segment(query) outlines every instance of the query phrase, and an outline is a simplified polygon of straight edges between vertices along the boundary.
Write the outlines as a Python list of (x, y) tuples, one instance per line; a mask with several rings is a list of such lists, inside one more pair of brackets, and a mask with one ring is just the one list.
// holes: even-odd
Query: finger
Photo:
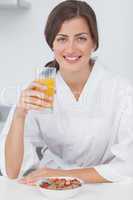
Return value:
[(28, 98), (23, 98), (22, 101), (23, 102), (26, 104), (30, 104), (35, 105), (42, 107), (46, 107), (51, 105), (52, 103), (52, 101), (48, 101), (46, 98), (45, 100), (32, 97), (26, 97)]
[(19, 107), (26, 109), (27, 111), (30, 110), (40, 110), (41, 111), (43, 107), (36, 105), (25, 103), (20, 103), (16, 106)]
[(47, 86), (37, 82), (33, 81), (27, 88), (28, 89), (39, 89), (43, 91), (48, 89)]
[(36, 171), (35, 173), (31, 173), (26, 176), (25, 178), (30, 180), (36, 178), (40, 177), (44, 177), (45, 175), (46, 174), (42, 171)]
[(31, 172), (23, 178), (31, 177), (35, 175), (40, 174), (40, 170), (42, 174), (42, 170), (40, 169), (36, 169), (38, 170), (35, 170)]
[(40, 170), (36, 170), (32, 172), (23, 178), (23, 181), (26, 181), (31, 182), (37, 180), (41, 178), (44, 178), (46, 175), (46, 173), (44, 169), (42, 170), (41, 168)]
[(38, 181), (44, 178), (44, 176), (40, 175), (41, 176), (32, 177), (28, 177), (28, 176), (17, 181), (20, 183), (24, 184), (28, 184), (29, 186), (29, 184), (33, 185), (34, 184)]
[(42, 99), (44, 99), (46, 95), (42, 92), (30, 89), (31, 90), (27, 89), (22, 93), (22, 97), (26, 97), (31, 96), (36, 97)]
[(26, 111), (32, 110), (36, 110), (41, 111), (46, 108), (50, 108), (51, 106), (51, 104), (49, 103), (45, 103), (45, 106), (41, 106), (28, 103), (20, 102), (16, 105), (18, 106), (16, 107), (21, 108), (28, 110)]
[(36, 185), (35, 182), (37, 181), (33, 181), (26, 179), (20, 179), (19, 181), (18, 179), (18, 183), (22, 184), (33, 185), (31, 186)]
[(41, 169), (40, 169), (33, 171), (26, 176), (20, 179), (19, 182), (21, 183), (28, 184), (32, 183), (31, 184), (45, 177), (53, 175), (51, 173), (51, 169), (45, 168)]
[(26, 90), (23, 94), (22, 96), (23, 98), (28, 97), (34, 97), (38, 98), (42, 100), (42, 99), (48, 101), (52, 101), (53, 99), (53, 97), (47, 95), (43, 92), (38, 91), (34, 90)]

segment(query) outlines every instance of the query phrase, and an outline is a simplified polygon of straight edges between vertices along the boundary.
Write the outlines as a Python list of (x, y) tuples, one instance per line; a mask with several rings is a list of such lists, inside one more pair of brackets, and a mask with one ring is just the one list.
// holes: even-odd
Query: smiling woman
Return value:
[[(33, 184), (40, 179), (48, 177), (76, 177), (88, 183), (117, 182), (126, 181), (133, 177), (133, 139), (132, 135), (133, 131), (133, 86), (127, 81), (111, 72), (101, 65), (99, 60), (93, 61), (90, 54), (97, 49), (99, 44), (96, 17), (92, 8), (85, 1), (71, 0), (66, 0), (56, 6), (51, 12), (48, 18), (45, 29), (45, 37), (48, 44), (54, 53), (55, 59), (44, 66), (47, 67), (56, 67), (56, 91), (54, 99), (45, 94), (47, 88), (34, 81), (22, 92), (18, 103), (11, 111), (1, 137), (0, 165), (2, 170), (3, 175), (14, 178), (23, 176), (25, 172), (31, 168), (36, 170), (31, 172), (20, 180), (20, 183)], [(53, 113), (42, 114), (42, 109), (45, 109), (52, 100), (53, 103)], [(40, 161), (35, 151), (37, 146), (42, 147), (42, 157)], [(33, 88), (36, 87), (36, 92)]]
[[(58, 63), (60, 67), (60, 71), (62, 75), (73, 92), (74, 95), (77, 99), (78, 101), (79, 96), (77, 96), (77, 91), (80, 93), (85, 83), (88, 78), (88, 74), (90, 73), (91, 66), (88, 67), (88, 65), (92, 51), (95, 49), (95, 44), (91, 36), (90, 31), (88, 25), (86, 21), (83, 17), (79, 17), (72, 19), (65, 22), (63, 24), (53, 43), (53, 48), (54, 54)], [(77, 88), (74, 83), (78, 78), (79, 76), (79, 84)], [(81, 80), (81, 75), (83, 76)]]

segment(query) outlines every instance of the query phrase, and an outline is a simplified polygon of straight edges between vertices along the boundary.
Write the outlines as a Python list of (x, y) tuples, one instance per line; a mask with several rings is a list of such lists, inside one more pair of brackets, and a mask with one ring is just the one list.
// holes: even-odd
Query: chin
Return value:
[(73, 73), (76, 72), (74, 73), (78, 72), (82, 71), (82, 70), (81, 66), (80, 68), (75, 67), (75, 68), (71, 66), (72, 67), (66, 67), (65, 68), (64, 67), (65, 71)]
[(71, 72), (78, 72), (83, 70), (83, 64), (78, 65), (80, 64), (65, 64), (63, 65), (64, 66), (60, 65), (62, 69), (63, 70)]

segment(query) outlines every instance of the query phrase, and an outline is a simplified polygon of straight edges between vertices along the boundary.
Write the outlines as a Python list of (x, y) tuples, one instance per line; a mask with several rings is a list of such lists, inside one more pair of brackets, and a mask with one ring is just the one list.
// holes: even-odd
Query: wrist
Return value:
[(24, 118), (26, 117), (28, 111), (26, 109), (18, 107), (16, 107), (15, 113), (15, 117)]

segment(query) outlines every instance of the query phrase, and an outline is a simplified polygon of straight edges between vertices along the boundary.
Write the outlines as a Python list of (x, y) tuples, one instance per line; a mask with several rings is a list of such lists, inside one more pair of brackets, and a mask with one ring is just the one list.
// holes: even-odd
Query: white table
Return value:
[[(133, 181), (132, 183), (114, 184), (110, 183), (104, 184), (88, 184), (82, 193), (79, 194), (73, 198), (70, 199), (73, 200), (133, 200)], [(17, 183), (17, 181), (10, 180), (3, 177), (0, 177), (0, 199), (3, 200), (47, 200), (40, 192), (37, 188), (32, 186), (28, 186)]]

